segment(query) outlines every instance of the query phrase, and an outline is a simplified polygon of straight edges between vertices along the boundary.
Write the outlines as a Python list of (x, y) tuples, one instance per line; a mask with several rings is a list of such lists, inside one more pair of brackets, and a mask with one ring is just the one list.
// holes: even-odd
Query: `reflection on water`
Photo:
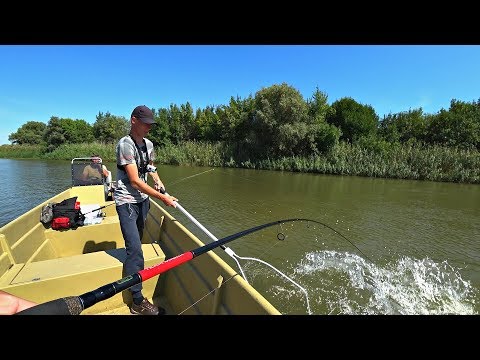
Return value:
[[(322, 222), (339, 232), (343, 236), (320, 224), (298, 222), (279, 225), (232, 241), (229, 245), (239, 256), (255, 257), (267, 262), (293, 279), (308, 292), (308, 297), (270, 268), (257, 262), (244, 261), (247, 278), (266, 298), (284, 314), (307, 314), (307, 298), (313, 314), (479, 314), (480, 268), (480, 194), (478, 185), (380, 179), (237, 169), (214, 169), (201, 167), (158, 166), (159, 174), (169, 193), (178, 198), (181, 205), (219, 239), (249, 228), (281, 219), (306, 218)], [(3, 196), (0, 200), (0, 225), (4, 224), (70, 186), (70, 161), (49, 161), (0, 159), (0, 170), (3, 180)], [(206, 244), (212, 241), (177, 209), (166, 209)], [(222, 249), (216, 248), (215, 252), (236, 270), (238, 266)], [(115, 164), (107, 164), (115, 180)], [(278, 234), (283, 234), (284, 240), (278, 240)]]

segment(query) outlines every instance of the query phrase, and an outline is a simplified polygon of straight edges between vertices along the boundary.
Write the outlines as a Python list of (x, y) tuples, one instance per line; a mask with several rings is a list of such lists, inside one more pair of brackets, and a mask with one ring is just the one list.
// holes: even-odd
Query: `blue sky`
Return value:
[(62, 118), (83, 119), (93, 125), (99, 112), (128, 117), (134, 107), (142, 103), (154, 109), (190, 102), (194, 109), (214, 105), (227, 105), (231, 96), (245, 98), (266, 87), (285, 82), (298, 90), (307, 101), (317, 88), (327, 94), (329, 104), (343, 97), (351, 97), (361, 104), (371, 105), (381, 118), (391, 112), (396, 113), (421, 107), (425, 113), (437, 113), (441, 108), (448, 109), (452, 99), (470, 102), (480, 100), (480, 45), (0, 45), (0, 144), (9, 144), (8, 136), (30, 120), (48, 123), (52, 115)]

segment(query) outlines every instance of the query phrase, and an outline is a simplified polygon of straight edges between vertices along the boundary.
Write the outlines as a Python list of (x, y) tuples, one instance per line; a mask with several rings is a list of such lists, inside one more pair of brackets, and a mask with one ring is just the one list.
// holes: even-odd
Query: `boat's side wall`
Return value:
[[(105, 285), (122, 279), (123, 262), (126, 254), (114, 204), (105, 209), (106, 216), (101, 223), (62, 231), (47, 229), (39, 221), (42, 206), (49, 202), (58, 202), (76, 195), (80, 204), (92, 204), (105, 205), (103, 185), (86, 187), (75, 187), (64, 191), (32, 209), (0, 229), (0, 288), (35, 302), (42, 303), (62, 297), (80, 295)], [(269, 302), (217, 255), (214, 251), (222, 251), (219, 247), (153, 278), (143, 282), (144, 295), (159, 304), (166, 304), (170, 314), (280, 314)], [(152, 199), (151, 206), (142, 241), (146, 267), (157, 265), (164, 260), (197, 248), (204, 245), (201, 241)], [(131, 301), (128, 290), (116, 295), (85, 310), (84, 314), (106, 313), (116, 309), (125, 308)]]
[[(38, 205), (0, 229), (0, 289), (35, 302), (42, 303), (62, 297), (80, 295), (123, 278), (123, 264), (126, 254), (123, 240), (114, 203), (104, 201), (104, 186), (73, 187)], [(49, 202), (58, 202), (76, 195), (80, 204), (112, 205), (101, 210), (107, 214), (101, 223), (60, 231), (45, 228), (40, 221), (40, 214), (42, 206)], [(129, 292), (122, 292), (83, 311), (82, 314), (96, 314), (124, 307), (131, 302)], [(158, 244), (146, 243), (142, 245), (146, 266), (152, 266), (163, 261), (166, 257)], [(157, 285), (158, 276), (143, 282), (145, 296), (152, 298)], [(160, 224), (155, 232), (160, 233)]]
[[(176, 267), (161, 275), (159, 282), (160, 286), (158, 292), (166, 296), (174, 314), (205, 314), (252, 315), (281, 314), (261, 294), (252, 287), (235, 271), (212, 250), (184, 264)], [(147, 223), (163, 217), (162, 231), (160, 238), (160, 244), (168, 259), (204, 245), (199, 239), (154, 201), (152, 201), (150, 216)]]
[[(102, 184), (98, 186), (80, 187), (75, 187), (66, 190), (38, 205), (16, 219), (7, 224), (0, 229), (0, 272), (0, 278), (4, 272), (5, 267), (9, 267), (15, 264), (32, 262), (59, 257), (80, 254), (84, 252), (84, 248), (77, 248), (75, 245), (83, 246), (85, 237), (89, 236), (87, 231), (75, 233), (75, 230), (69, 230), (60, 234), (56, 231), (46, 228), (40, 221), (40, 216), (42, 207), (49, 202), (56, 203), (71, 197), (76, 196), (78, 202), (88, 204), (97, 204), (102, 207), (106, 204), (104, 196), (104, 188)], [(118, 238), (118, 224), (111, 225), (111, 232), (109, 238)], [(114, 205), (104, 209), (108, 216), (116, 216), (116, 211)], [(68, 243), (63, 239), (72, 240)], [(79, 235), (84, 237), (79, 240)], [(57, 240), (60, 237), (62, 241)], [(91, 238), (95, 238), (93, 234)]]
[[(10, 265), (32, 261), (37, 256), (45, 256), (50, 250), (48, 245), (44, 245), (45, 239), (44, 232), (45, 228), (40, 221), (41, 208), (48, 202), (59, 202), (70, 196), (70, 190), (66, 190), (61, 193), (42, 203), (33, 208), (21, 216), (7, 224), (0, 229), (0, 242), (1, 246), (0, 261), (2, 265), (2, 258), (8, 257), (11, 263)], [(43, 254), (41, 248), (45, 248)], [(0, 276), (4, 274), (1, 271)], [(0, 266), (0, 271), (3, 269)]]

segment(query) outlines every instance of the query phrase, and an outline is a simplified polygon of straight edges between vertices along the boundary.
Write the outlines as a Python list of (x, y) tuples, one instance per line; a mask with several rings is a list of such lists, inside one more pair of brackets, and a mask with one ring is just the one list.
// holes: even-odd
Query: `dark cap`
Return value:
[(140, 120), (144, 123), (149, 124), (154, 124), (155, 122), (154, 117), (152, 112), (147, 106), (143, 105), (139, 106), (137, 106), (133, 111), (130, 117), (134, 117)]

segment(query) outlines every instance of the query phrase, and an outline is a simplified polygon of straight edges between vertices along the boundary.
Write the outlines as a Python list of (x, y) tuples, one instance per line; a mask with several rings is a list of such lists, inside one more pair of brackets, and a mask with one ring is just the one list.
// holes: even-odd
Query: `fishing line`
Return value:
[[(259, 259), (251, 258), (243, 258), (239, 256), (230, 248), (225, 247), (224, 245), (219, 245), (229, 256), (233, 258), (241, 272), (244, 279), (248, 283), (247, 277), (246, 276), (241, 265), (237, 259), (244, 259), (256, 261), (260, 262), (268, 266), (285, 278), (301, 289), (301, 291), (305, 294), (306, 298), (308, 313), (311, 314), (308, 296), (306, 290), (293, 280), (279, 270), (267, 263)], [(209, 237), (216, 242), (218, 241), (218, 238), (216, 237), (190, 214), (180, 205), (177, 200), (176, 207), (196, 225)], [(170, 195), (161, 187), (160, 192), (166, 195)], [(289, 219), (288, 221), (293, 221)]]
[[(307, 305), (308, 313), (311, 314), (309, 300), (307, 291), (295, 281), (270, 264), (257, 258), (239, 256), (230, 248), (221, 245), (221, 248), (236, 262), (237, 266), (246, 282), (249, 283), (245, 273), (238, 259), (242, 260), (259, 262), (269, 267), (273, 270), (296, 286), (305, 294)], [(317, 223), (331, 230), (344, 239), (360, 252), (363, 256), (373, 263), (373, 261), (365, 254), (351, 241), (341, 233), (330, 226), (322, 222), (310, 219), (296, 219), (292, 221), (307, 221), (307, 227), (309, 227), (309, 222)], [(190, 214), (177, 202), (177, 208), (209, 237), (214, 241), (219, 241), (216, 237)], [(283, 230), (281, 222), (278, 222), (280, 230), (277, 234), (277, 239), (280, 241), (284, 241), (286, 237)], [(208, 172), (215, 169), (210, 169), (200, 173), (192, 175), (174, 182), (173, 184)], [(168, 195), (163, 187), (159, 191)], [(253, 182), (251, 179), (244, 179)], [(248, 263), (246, 268), (249, 268)], [(266, 254), (266, 251), (262, 252)]]
[[(316, 220), (308, 219), (300, 219), (291, 219), (288, 221), (305, 221), (307, 224), (307, 228), (310, 228), (310, 222), (319, 224), (329, 229), (344, 239), (349, 243), (356, 249), (367, 259), (373, 264), (373, 261), (363, 252), (351, 241), (345, 236), (341, 233), (330, 226), (322, 222)], [(284, 277), (297, 286), (306, 295), (307, 303), (308, 313), (311, 314), (307, 291), (301, 286), (296, 282), (279, 271), (268, 263), (256, 258), (245, 257), (241, 257), (236, 255), (239, 259), (246, 260), (251, 260), (259, 262), (271, 268), (275, 271), (280, 275)], [(280, 228), (277, 234), (277, 239), (280, 241), (284, 241), (287, 237), (284, 233), (282, 226), (286, 221), (282, 222), (278, 222), (279, 228)], [(261, 256), (265, 254), (275, 246), (278, 244), (274, 243), (270, 248), (264, 251), (259, 255)], [(251, 267), (247, 264), (244, 269), (248, 269)], [(298, 279), (300, 279), (304, 276), (302, 276)]]
[(185, 252), (174, 257), (168, 259), (158, 264), (144, 269), (111, 283), (102, 286), (98, 288), (78, 296), (71, 296), (55, 299), (42, 304), (37, 305), (17, 313), (15, 315), (39, 315), (43, 314), (62, 315), (79, 315), (82, 311), (123, 291), (128, 289), (133, 286), (161, 274), (190, 261), (197, 257), (229, 242), (255, 232), (282, 222), (288, 222), (301, 220), (303, 219), (286, 219), (267, 223), (247, 229), (225, 237), (213, 242)]
[[(324, 223), (318, 221), (305, 219), (307, 221), (311, 221), (319, 224), (324, 226), (328, 228), (343, 238), (359, 251), (363, 256), (371, 262), (373, 263), (373, 261), (364, 253), (352, 242), (345, 236), (330, 226)], [(283, 240), (285, 239), (285, 235), (281, 232), (279, 232), (277, 236), (278, 240)], [(259, 183), (255, 181), (241, 176), (236, 176), (236, 178), (240, 178), (254, 183)], [(200, 175), (208, 171), (214, 170), (215, 169), (211, 169), (200, 173), (189, 177)], [(223, 170), (217, 170), (220, 172), (230, 175), (232, 175)], [(308, 222), (307, 225), (308, 227)]]
[[(257, 258), (249, 257), (243, 257), (236, 254), (231, 248), (227, 248), (223, 245), (219, 245), (223, 250), (235, 260), (241, 272), (244, 279), (248, 284), (248, 280), (238, 260), (237, 259), (248, 261), (254, 261), (259, 262), (269, 267), (290, 282), (296, 286), (304, 293), (306, 300), (308, 313), (312, 315), (308, 294), (305, 288), (267, 262)], [(278, 224), (281, 230), (277, 235), (277, 240), (283, 241), (286, 237), (283, 233), (282, 224), (289, 222), (306, 221), (308, 229), (310, 222), (319, 224), (329, 229), (344, 239), (362, 254), (367, 259), (372, 263), (374, 262), (351, 241), (341, 233), (330, 226), (322, 222), (316, 220), (303, 218), (297, 218), (293, 219), (279, 220), (268, 224)], [(177, 207), (204, 232), (215, 241), (219, 240), (212, 234), (201, 224), (180, 205), (177, 202)], [(249, 268), (248, 263), (245, 267)], [(262, 254), (267, 252), (266, 249)]]
[(187, 179), (192, 178), (199, 175), (209, 172), (214, 170), (214, 168), (207, 170), (200, 173), (195, 174), (190, 176), (185, 177), (179, 180), (173, 182), (168, 185), (170, 186), (174, 185), (176, 184)]
[[(313, 220), (308, 220), (310, 221), (324, 226), (331, 230), (340, 236), (344, 239), (360, 252), (364, 257), (372, 263), (374, 263), (372, 260), (351, 241), (345, 236), (330, 226), (326, 224), (319, 221)], [(307, 222), (307, 227), (309, 226)]]

